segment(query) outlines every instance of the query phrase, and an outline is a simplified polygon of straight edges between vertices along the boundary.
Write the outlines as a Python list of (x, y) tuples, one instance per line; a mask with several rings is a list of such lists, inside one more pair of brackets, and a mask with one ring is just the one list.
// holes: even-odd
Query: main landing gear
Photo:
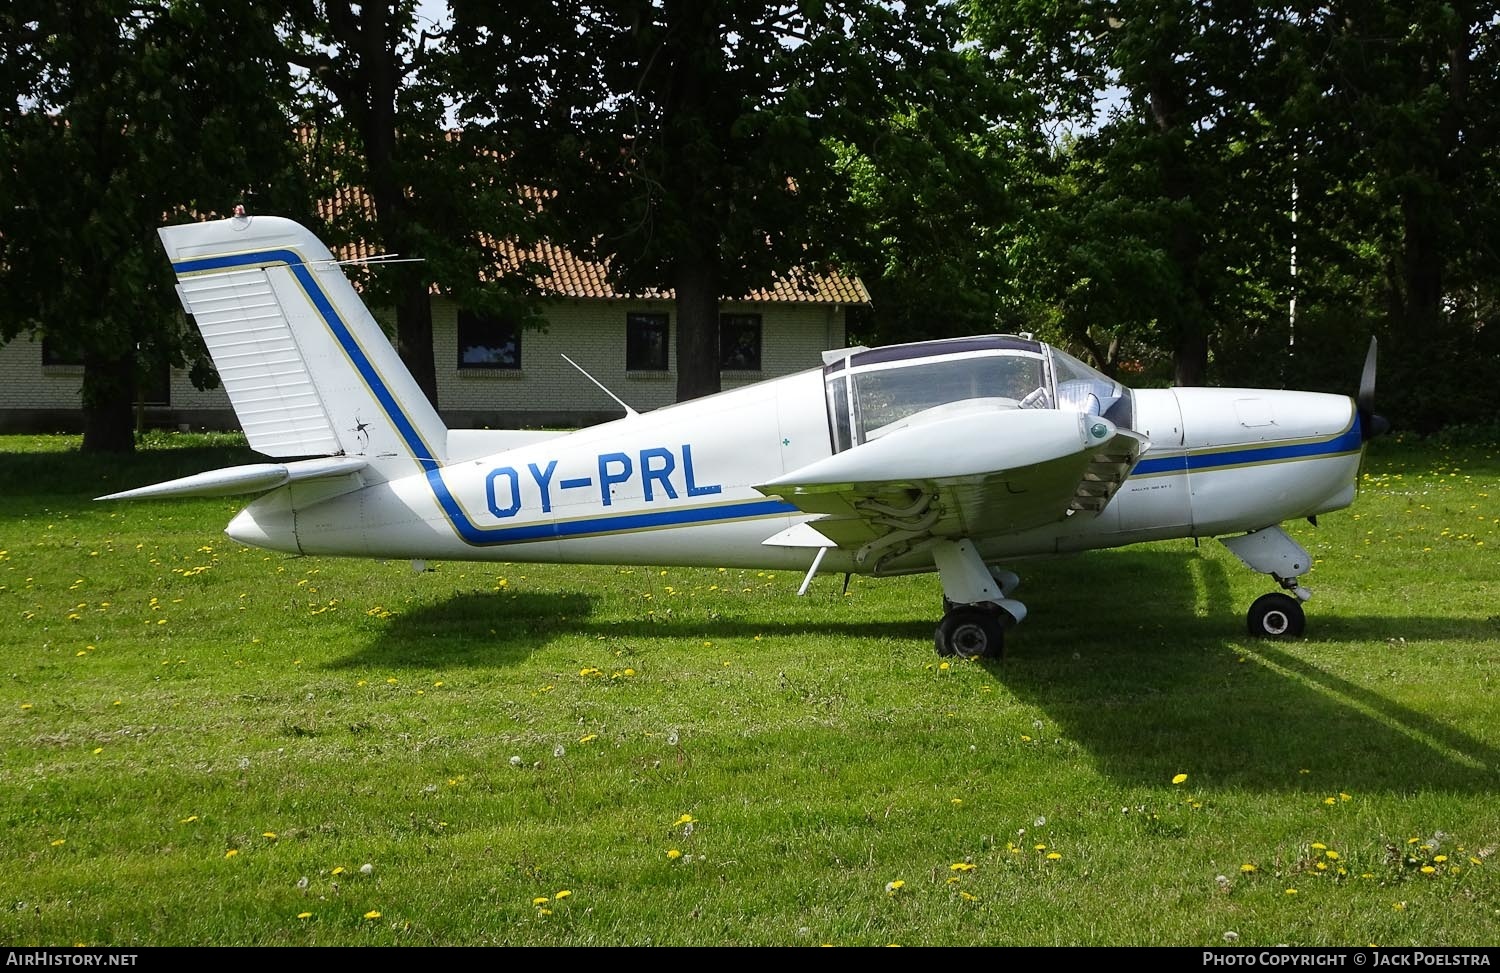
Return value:
[(984, 564), (973, 544), (969, 540), (939, 542), (933, 548), (934, 559), (943, 584), (945, 613), (935, 632), (935, 648), (939, 656), (978, 659), (997, 659), (1003, 656), (1005, 631), (1022, 620), (1026, 613), (1025, 605), (1006, 596), (1020, 581), (1014, 574), (991, 569)]
[(1247, 614), (1248, 632), (1253, 637), (1284, 639), (1300, 637), (1305, 629), (1306, 619), (1301, 603), (1311, 598), (1311, 592), (1297, 582), (1311, 567), (1311, 556), (1279, 526), (1272, 526), (1237, 537), (1220, 539), (1241, 561), (1254, 570), (1271, 575), (1290, 594), (1275, 592), (1261, 596), (1251, 606)]

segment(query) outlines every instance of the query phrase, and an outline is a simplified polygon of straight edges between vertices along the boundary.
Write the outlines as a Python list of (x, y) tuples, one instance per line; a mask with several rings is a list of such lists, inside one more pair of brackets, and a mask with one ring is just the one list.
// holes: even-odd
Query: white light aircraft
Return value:
[(945, 609), (934, 639), (939, 655), (999, 657), (1007, 629), (1025, 618), (1025, 606), (1010, 596), (1019, 578), (999, 566), (1022, 558), (1172, 538), (1218, 537), (1246, 566), (1275, 578), (1282, 590), (1259, 597), (1248, 611), (1249, 632), (1260, 637), (1300, 636), (1310, 556), (1279, 524), (1347, 507), (1354, 499), (1365, 441), (1386, 427), (1372, 412), (1375, 348), (1371, 346), (1358, 398), (1312, 392), (1210, 388), (1128, 389), (1053, 346), (1023, 336), (991, 335), (825, 352), (821, 367), (640, 414), (569, 432), (449, 430), (445, 428), (327, 248), (303, 227), (278, 217), (242, 217), (160, 229), (184, 306), (202, 332), (250, 446), (275, 462), (216, 470), (100, 499), (259, 494), (227, 527), (228, 536), (247, 545), (299, 554), (411, 559), (747, 567), (806, 571), (803, 592), (818, 571), (880, 576), (937, 571)]

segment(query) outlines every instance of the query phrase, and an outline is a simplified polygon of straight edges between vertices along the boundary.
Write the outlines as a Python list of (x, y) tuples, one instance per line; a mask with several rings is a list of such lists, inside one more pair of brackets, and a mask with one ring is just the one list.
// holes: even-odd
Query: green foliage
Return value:
[(1500, 460), (1493, 437), (1462, 445), (1392, 437), (1374, 442), (1355, 507), (1291, 529), (1315, 557), (1307, 639), (1268, 643), (1243, 637), (1242, 609), (1269, 586), (1217, 545), (1176, 542), (1025, 563), (1023, 595), (1033, 610), (998, 664), (944, 663), (931, 653), (940, 590), (932, 577), (816, 581), (803, 599), (790, 572), (441, 563), (418, 575), (395, 563), (279, 556), (226, 544), (219, 533), (236, 499), (98, 505), (91, 495), (245, 459), (242, 444), (168, 435), (115, 468), (71, 452), (76, 440), (13, 436), (0, 440), (0, 783), (0, 860), (8, 877), (0, 939), (11, 945), (1116, 945), (1381, 946), (1488, 945), (1500, 938), (1497, 774), (1495, 512)]
[[(840, 162), (842, 146), (873, 159), (882, 171), (939, 129), (951, 105), (970, 95), (960, 84), (955, 7), (910, 8), (865, 0), (814, 4), (677, 3), (454, 5), (456, 49), (469, 74), (459, 96), (463, 118), (504, 133), (507, 151), (514, 142), (510, 119), (517, 97), (540, 98), (546, 151), (531, 164), (573, 247), (607, 261), (620, 289), (673, 288), (676, 298), (679, 399), (718, 389), (718, 299), (765, 286), (778, 274), (817, 269), (870, 232), (849, 220), (851, 169)], [(524, 66), (518, 77), (493, 71), (495, 64)], [(526, 158), (530, 135), (520, 132), (517, 158)], [(889, 121), (911, 119), (911, 128)]]
[(162, 223), (224, 213), (251, 193), (266, 190), (285, 174), (289, 133), (279, 102), (286, 64), (278, 59), (273, 19), (262, 7), (177, 0), (137, 3), (96, 0), (61, 6), (24, 0), (0, 12), (6, 69), (0, 72), (0, 137), (6, 164), (0, 171), (0, 341), (24, 335), (44, 336), (63, 354), (84, 360), (82, 402), (86, 415), (85, 448), (130, 448), (130, 405), (136, 377), (163, 363), (195, 366), (205, 360), (200, 343), (183, 327), (155, 231)]

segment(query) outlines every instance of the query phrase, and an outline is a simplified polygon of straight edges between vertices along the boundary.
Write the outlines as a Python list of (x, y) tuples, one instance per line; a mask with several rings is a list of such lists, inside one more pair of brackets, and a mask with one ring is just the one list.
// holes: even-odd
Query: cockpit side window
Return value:
[(1133, 398), (1129, 389), (1059, 349), (1049, 348), (1056, 386), (1057, 409), (1104, 416), (1119, 426), (1130, 428), (1133, 421)]

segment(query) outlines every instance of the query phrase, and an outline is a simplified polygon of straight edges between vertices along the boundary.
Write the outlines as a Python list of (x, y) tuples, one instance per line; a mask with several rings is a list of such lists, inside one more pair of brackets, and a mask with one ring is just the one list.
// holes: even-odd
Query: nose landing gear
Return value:
[(1271, 575), (1289, 594), (1274, 592), (1262, 596), (1253, 603), (1247, 614), (1248, 632), (1254, 637), (1288, 639), (1300, 637), (1305, 629), (1305, 615), (1301, 602), (1311, 597), (1311, 592), (1297, 582), (1311, 568), (1311, 556), (1279, 526), (1272, 526), (1237, 537), (1220, 539), (1241, 561), (1254, 570)]

